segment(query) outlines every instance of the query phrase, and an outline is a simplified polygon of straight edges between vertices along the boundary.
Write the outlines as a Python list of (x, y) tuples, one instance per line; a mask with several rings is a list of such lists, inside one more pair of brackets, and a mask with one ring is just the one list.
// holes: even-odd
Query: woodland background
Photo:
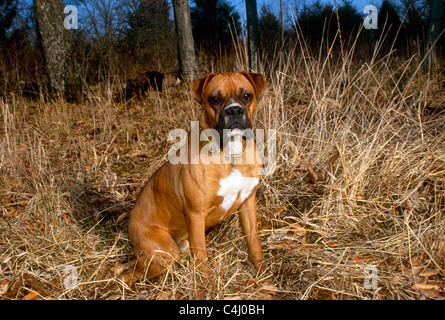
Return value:
[[(378, 6), (378, 30), (363, 29), (364, 15), (354, 2), (285, 2), (283, 28), (277, 6), (259, 6), (256, 50), (260, 63), (252, 67), (249, 27), (235, 4), (222, 0), (190, 1), (191, 51), (196, 60), (193, 76), (202, 76), (209, 72), (250, 70), (264, 73), (268, 81), (267, 93), (257, 108), (253, 126), (277, 131), (277, 167), (263, 178), (257, 196), (260, 240), (268, 269), (258, 275), (251, 266), (236, 214), (206, 234), (213, 281), (205, 288), (199, 287), (193, 262), (185, 255), (163, 278), (139, 281), (132, 289), (118, 279), (121, 272), (131, 268), (132, 251), (127, 232), (128, 215), (139, 191), (165, 159), (170, 146), (167, 133), (176, 128), (189, 129), (191, 120), (197, 120), (201, 110), (190, 95), (188, 82), (178, 59), (178, 34), (172, 11), (173, 2), (157, 0), (79, 0), (68, 3), (78, 7), (79, 29), (63, 30), (62, 1), (24, 1), (4, 0), (0, 2), (0, 299), (193, 299), (197, 297), (212, 299), (439, 299), (445, 298), (445, 100), (443, 1), (423, 0), (382, 1)], [(147, 72), (157, 70), (165, 75), (162, 93), (149, 87), (128, 96), (129, 86)], [(62, 41), (47, 42), (37, 30), (38, 19), (42, 28), (55, 24)], [(50, 2), (58, 13), (43, 23), (45, 16), (35, 10), (34, 3), (48, 9)], [(64, 53), (46, 57), (44, 51), (54, 43)], [(54, 81), (52, 74), (63, 73), (62, 81)], [(429, 41), (432, 30), (438, 35), (435, 41)], [(63, 67), (55, 71), (50, 66)]]

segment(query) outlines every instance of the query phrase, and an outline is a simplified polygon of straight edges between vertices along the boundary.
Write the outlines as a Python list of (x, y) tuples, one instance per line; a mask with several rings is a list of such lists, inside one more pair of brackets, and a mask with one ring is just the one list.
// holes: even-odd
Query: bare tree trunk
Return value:
[(179, 72), (184, 81), (189, 82), (198, 77), (198, 71), (196, 59), (194, 43), (191, 24), (190, 11), (188, 0), (173, 0), (174, 15), (176, 31), (178, 52)]
[(284, 23), (283, 6), (283, 0), (280, 0), (280, 13), (281, 29), (281, 46), (285, 45), (284, 44)]
[(61, 92), (68, 100), (74, 100), (79, 96), (80, 90), (80, 81), (77, 76), (74, 69), (74, 62), (72, 58), (72, 41), (69, 32), (64, 26), (64, 8), (62, 0), (34, 0), (34, 4), (35, 16), (37, 24), (38, 36), (41, 47), (49, 83), (50, 90), (54, 93)]
[(445, 28), (441, 27), (441, 21), (443, 14), (444, 7), (443, 0), (433, 0), (430, 16), (428, 28), (427, 41), (427, 46), (429, 50), (428, 57), (428, 68), (430, 68), (435, 58), (435, 50), (437, 46), (434, 46), (436, 41), (440, 34), (440, 32)]
[(261, 72), (260, 49), (260, 40), (258, 23), (257, 8), (256, 0), (245, 0), (246, 6), (247, 25), (248, 33), (248, 45), (249, 63), (249, 67), (255, 72)]

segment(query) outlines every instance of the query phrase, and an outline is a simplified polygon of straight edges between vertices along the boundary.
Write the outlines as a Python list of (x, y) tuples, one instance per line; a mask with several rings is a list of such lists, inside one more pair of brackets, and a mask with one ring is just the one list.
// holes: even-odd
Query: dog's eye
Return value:
[(209, 98), (210, 103), (214, 105), (218, 105), (221, 104), (222, 100), (221, 98), (214, 96)]
[(242, 100), (245, 102), (247, 102), (251, 99), (252, 95), (248, 93), (246, 93), (242, 95)]

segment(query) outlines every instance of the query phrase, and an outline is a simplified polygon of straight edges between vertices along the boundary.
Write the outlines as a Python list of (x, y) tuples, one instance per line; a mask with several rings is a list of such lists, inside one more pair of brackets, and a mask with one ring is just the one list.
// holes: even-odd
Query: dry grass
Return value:
[[(273, 128), (277, 130), (277, 167), (274, 173), (264, 177), (258, 195), (260, 238), (268, 268), (264, 274), (255, 274), (235, 215), (208, 233), (207, 240), (213, 277), (209, 287), (201, 288), (192, 262), (185, 256), (163, 277), (155, 281), (142, 281), (132, 290), (115, 277), (130, 259), (132, 252), (126, 228), (128, 219), (122, 215), (129, 211), (140, 188), (165, 159), (169, 146), (166, 135), (174, 128), (189, 129), (189, 121), (197, 119), (200, 111), (185, 86), (176, 86), (170, 78), (163, 93), (150, 92), (142, 101), (116, 104), (111, 101), (112, 81), (87, 93), (88, 101), (79, 105), (72, 105), (60, 100), (43, 103), (12, 96), (0, 103), (0, 294), (3, 299), (191, 299), (200, 294), (209, 299), (439, 299), (445, 298), (445, 107), (444, 77), (438, 72), (425, 72), (417, 56), (405, 61), (389, 56), (364, 63), (356, 63), (349, 55), (344, 64), (331, 57), (311, 56), (303, 49), (301, 54), (280, 54), (272, 63), (268, 93), (257, 109), (255, 124), (257, 128)], [(376, 270), (377, 287), (365, 286), (369, 268)], [(73, 281), (74, 269), (77, 273), (78, 283)]]

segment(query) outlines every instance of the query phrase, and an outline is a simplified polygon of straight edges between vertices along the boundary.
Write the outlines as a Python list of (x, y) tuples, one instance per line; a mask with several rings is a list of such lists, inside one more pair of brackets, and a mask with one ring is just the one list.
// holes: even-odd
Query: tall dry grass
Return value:
[[(60, 99), (53, 101), (31, 101), (12, 95), (0, 102), (0, 293), (3, 299), (189, 299), (197, 296), (213, 299), (437, 299), (444, 298), (445, 240), (445, 144), (444, 79), (439, 68), (426, 72), (420, 55), (404, 60), (391, 53), (380, 58), (377, 51), (370, 61), (357, 59), (357, 47), (344, 51), (344, 59), (328, 47), (327, 54), (312, 54), (302, 39), (293, 48), (276, 54), (268, 69), (269, 90), (256, 110), (255, 127), (277, 130), (277, 166), (274, 172), (263, 177), (258, 196), (260, 238), (268, 270), (257, 275), (248, 260), (246, 246), (235, 215), (206, 234), (213, 279), (207, 288), (200, 287), (193, 263), (186, 255), (163, 277), (155, 281), (144, 280), (131, 289), (118, 279), (117, 274), (128, 267), (132, 252), (128, 239), (126, 213), (130, 210), (138, 192), (153, 172), (164, 162), (170, 145), (167, 141), (168, 132), (175, 128), (189, 129), (190, 120), (198, 119), (200, 111), (185, 85), (177, 85), (169, 77), (163, 93), (151, 92), (142, 100), (113, 103), (112, 93), (119, 90), (119, 80), (111, 79), (90, 90), (84, 103), (72, 105)], [(234, 57), (237, 70), (244, 68), (247, 54), (241, 44)]]

